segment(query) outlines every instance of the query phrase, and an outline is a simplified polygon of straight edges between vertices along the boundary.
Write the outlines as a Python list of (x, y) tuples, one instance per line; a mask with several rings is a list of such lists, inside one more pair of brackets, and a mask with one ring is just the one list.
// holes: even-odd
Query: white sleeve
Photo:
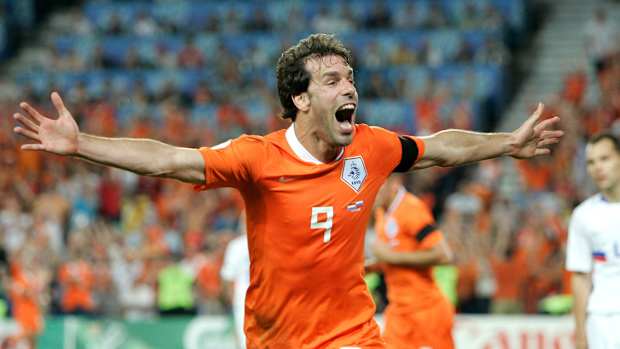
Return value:
[(230, 281), (234, 281), (239, 271), (239, 250), (237, 246), (239, 246), (238, 239), (233, 239), (235, 240), (230, 241), (226, 249), (224, 258), (222, 266), (220, 271), (220, 275), (223, 280)]
[(592, 272), (592, 249), (590, 240), (587, 235), (587, 231), (584, 227), (584, 223), (579, 212), (575, 212), (572, 217), (570, 222), (566, 256), (566, 269), (570, 271), (581, 272)]

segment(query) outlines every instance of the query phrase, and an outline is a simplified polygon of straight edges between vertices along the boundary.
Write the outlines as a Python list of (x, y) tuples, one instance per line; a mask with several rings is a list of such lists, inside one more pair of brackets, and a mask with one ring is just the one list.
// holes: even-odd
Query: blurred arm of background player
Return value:
[(591, 274), (582, 272), (573, 272), (571, 281), (574, 300), (575, 330), (575, 340), (577, 349), (587, 349), (586, 326), (585, 328), (586, 320), (586, 315), (587, 303), (592, 287)]
[(25, 113), (15, 113), (13, 117), (21, 123), (14, 131), (37, 142), (33, 144), (25, 144), (20, 147), (24, 150), (41, 150), (61, 155), (75, 156), (96, 163), (124, 169), (142, 175), (172, 178), (187, 182), (199, 184), (204, 182), (205, 178), (204, 169), (204, 162), (201, 155), (196, 149), (172, 146), (155, 140), (147, 139), (98, 137), (80, 132), (77, 123), (65, 106), (59, 94), (53, 91), (51, 98), (53, 104), (57, 110), (59, 115), (57, 119), (52, 119), (41, 114), (27, 103), (23, 102), (19, 105)]
[(448, 264), (452, 262), (453, 258), (452, 252), (446, 241), (442, 239), (438, 244), (429, 249), (412, 252), (399, 252), (395, 251), (387, 244), (377, 241), (373, 244), (372, 249), (377, 262), (410, 267), (425, 267), (443, 264)]
[(558, 143), (564, 132), (551, 128), (559, 122), (558, 116), (539, 122), (544, 107), (540, 102), (535, 112), (516, 130), (510, 133), (482, 133), (453, 129), (441, 131), (432, 135), (420, 138), (424, 140), (425, 150), (421, 159), (414, 164), (411, 169), (415, 170), (432, 166), (440, 166), (444, 167), (462, 165), (496, 157), (504, 155), (509, 155), (516, 158), (528, 158), (540, 155), (545, 155), (550, 153), (548, 146)]
[(405, 188), (402, 175), (393, 174), (386, 181), (380, 189), (375, 200), (374, 208), (377, 237), (374, 241), (371, 248), (375, 258), (365, 264), (367, 272), (379, 269), (382, 263), (418, 268), (428, 267), (441, 264), (447, 264), (452, 262), (453, 254), (447, 243), (443, 238), (431, 246), (403, 249), (397, 251), (380, 236), (385, 235), (379, 233), (386, 224), (383, 220), (388, 220), (387, 216), (391, 216), (391, 210), (397, 211), (403, 207), (407, 210), (409, 215), (419, 215), (420, 219), (414, 224), (408, 219), (407, 223), (400, 218), (392, 218), (398, 227), (396, 231), (402, 230), (403, 237), (408, 236), (413, 232), (417, 237), (424, 228), (432, 227), (431, 234), (438, 230), (434, 227), (434, 220), (431, 213), (423, 203), (414, 204), (409, 203), (405, 206), (407, 192)]

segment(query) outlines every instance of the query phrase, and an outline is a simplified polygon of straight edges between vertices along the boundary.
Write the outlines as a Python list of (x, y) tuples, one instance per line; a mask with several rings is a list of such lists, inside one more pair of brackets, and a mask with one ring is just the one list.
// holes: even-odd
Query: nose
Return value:
[(344, 79), (343, 79), (345, 86), (343, 89), (343, 95), (344, 95), (351, 98), (355, 98), (356, 94), (356, 89), (354, 84), (348, 80)]

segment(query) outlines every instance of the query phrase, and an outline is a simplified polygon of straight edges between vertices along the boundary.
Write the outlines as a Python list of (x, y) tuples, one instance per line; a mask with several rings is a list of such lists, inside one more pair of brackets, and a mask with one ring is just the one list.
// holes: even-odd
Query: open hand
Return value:
[(558, 130), (552, 128), (559, 122), (560, 118), (556, 116), (555, 117), (538, 122), (544, 109), (544, 105), (540, 102), (537, 108), (533, 114), (516, 130), (511, 133), (511, 148), (510, 155), (516, 158), (528, 158), (540, 155), (546, 155), (550, 153), (549, 146), (558, 143), (565, 132)]
[(24, 113), (15, 113), (13, 116), (21, 125), (14, 128), (14, 132), (24, 136), (36, 142), (22, 145), (20, 149), (27, 150), (40, 150), (62, 155), (72, 155), (77, 153), (79, 129), (75, 120), (65, 106), (60, 96), (57, 92), (52, 92), (51, 97), (52, 102), (58, 113), (58, 118), (54, 119), (44, 116), (26, 102), (19, 103)]

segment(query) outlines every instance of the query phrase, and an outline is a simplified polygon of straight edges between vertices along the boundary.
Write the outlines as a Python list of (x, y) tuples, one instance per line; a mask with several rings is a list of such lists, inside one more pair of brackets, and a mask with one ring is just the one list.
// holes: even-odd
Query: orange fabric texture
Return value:
[(64, 290), (61, 302), (63, 311), (70, 312), (77, 310), (90, 310), (94, 309), (94, 301), (92, 295), (92, 291), (94, 280), (94, 274), (92, 268), (87, 262), (81, 261), (72, 261), (61, 265), (59, 272), (59, 278)]
[[(384, 336), (389, 348), (416, 348), (427, 345), (433, 348), (453, 348), (447, 343), (452, 343), (451, 331), (454, 314), (453, 309), (434, 281), (431, 267), (415, 268), (388, 264), (383, 267), (387, 288), (388, 306), (385, 313), (386, 327)], [(443, 237), (441, 231), (429, 229), (435, 223), (430, 211), (420, 199), (403, 190), (392, 205), (396, 205), (391, 212), (376, 211), (375, 229), (378, 239), (391, 245), (396, 252), (415, 252), (432, 248), (442, 241)], [(422, 240), (418, 239), (419, 234), (426, 230), (428, 234)]]
[(497, 289), (493, 297), (496, 300), (519, 300), (522, 295), (522, 288), (527, 277), (527, 256), (522, 250), (518, 250), (511, 258), (502, 259), (497, 256), (493, 255), (490, 256), (490, 260), (494, 273), (496, 279)]
[(452, 335), (452, 330), (454, 319), (453, 314), (454, 310), (451, 304), (446, 301), (442, 301), (418, 311), (409, 313), (392, 313), (392, 310), (388, 308), (385, 313), (385, 329), (384, 336), (387, 349), (433, 348), (434, 349), (452, 349), (455, 347)]
[(355, 127), (355, 138), (338, 160), (323, 164), (315, 164), (303, 161), (296, 155), (286, 139), (286, 129), (263, 136), (242, 136), (226, 144), (212, 148), (201, 148), (206, 170), (206, 183), (202, 189), (228, 186), (238, 188), (243, 196), (247, 211), (248, 237), (251, 265), (250, 285), (246, 297), (245, 329), (248, 348), (338, 348), (344, 346), (358, 346), (364, 348), (384, 348), (383, 342), (374, 319), (375, 306), (364, 281), (364, 236), (374, 199), (379, 188), (401, 159), (401, 147), (397, 134), (384, 129), (360, 124)]
[(12, 286), (10, 292), (10, 296), (13, 307), (14, 318), (19, 323), (23, 335), (29, 335), (39, 333), (43, 328), (43, 316), (37, 298), (37, 288), (34, 284), (34, 280), (28, 277), (18, 265), (11, 266)]

